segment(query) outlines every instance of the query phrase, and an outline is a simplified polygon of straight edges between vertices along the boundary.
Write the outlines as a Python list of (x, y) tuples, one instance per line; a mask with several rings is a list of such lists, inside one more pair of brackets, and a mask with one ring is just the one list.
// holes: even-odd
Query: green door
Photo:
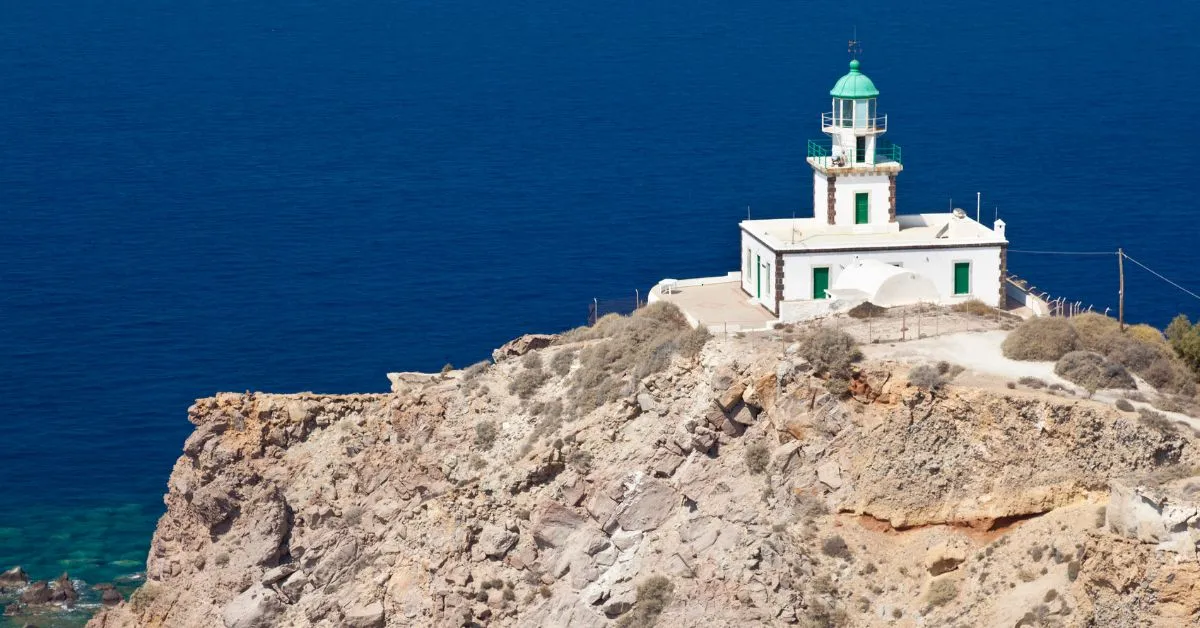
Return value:
[(756, 298), (762, 298), (762, 286), (761, 257), (756, 255), (755, 273), (756, 275)]
[(959, 295), (970, 294), (970, 262), (958, 262), (954, 264), (954, 294)]
[(812, 272), (813, 278), (813, 299), (827, 299), (826, 292), (829, 286), (829, 268), (813, 268)]
[(855, 224), (867, 224), (869, 217), (869, 193), (857, 193), (855, 196)]

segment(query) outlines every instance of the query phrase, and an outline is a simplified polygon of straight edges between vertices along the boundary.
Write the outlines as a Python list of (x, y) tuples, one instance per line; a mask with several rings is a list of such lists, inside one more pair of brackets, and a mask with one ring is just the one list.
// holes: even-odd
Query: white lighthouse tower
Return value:
[(722, 277), (709, 277), (660, 283), (651, 293), (651, 299), (676, 300), (692, 320), (724, 330), (755, 320), (797, 321), (828, 316), (867, 301), (884, 308), (924, 303), (951, 305), (974, 299), (993, 307), (1004, 306), (1008, 297), (1006, 226), (998, 219), (989, 228), (961, 211), (897, 214), (896, 178), (903, 169), (900, 148), (882, 138), (888, 130), (888, 117), (877, 112), (878, 88), (861, 70), (861, 63), (855, 58), (830, 91), (831, 109), (821, 115), (822, 139), (807, 142), (807, 161), (813, 172), (813, 217), (747, 219), (740, 223), (739, 270)]
[(841, 77), (830, 91), (832, 102), (831, 111), (822, 114), (822, 130), (830, 138), (824, 141), (809, 140), (807, 160), (814, 172), (814, 211), (817, 218), (824, 218), (829, 225), (853, 226), (855, 232), (872, 233), (895, 231), (899, 229), (896, 219), (896, 177), (902, 169), (900, 147), (883, 141), (882, 136), (887, 130), (887, 116), (879, 114), (877, 108), (878, 90), (870, 79), (860, 71), (860, 61), (851, 60), (847, 74)]

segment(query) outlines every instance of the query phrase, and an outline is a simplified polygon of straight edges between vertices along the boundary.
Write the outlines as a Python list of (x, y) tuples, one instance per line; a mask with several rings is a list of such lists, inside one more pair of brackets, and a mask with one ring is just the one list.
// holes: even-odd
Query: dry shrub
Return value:
[(913, 386), (932, 391), (938, 390), (946, 384), (947, 380), (943, 373), (949, 371), (949, 364), (944, 372), (938, 367), (926, 364), (918, 366), (912, 369), (908, 376), (908, 383)]
[(560, 376), (564, 376), (568, 374), (575, 360), (576, 355), (575, 351), (564, 349), (555, 354), (551, 361), (550, 365), (551, 371)]
[(1125, 412), (1132, 412), (1136, 409), (1130, 402), (1124, 399), (1118, 399), (1115, 403), (1115, 407), (1119, 410)]
[(632, 394), (638, 381), (666, 369), (674, 355), (694, 359), (710, 337), (706, 329), (694, 329), (674, 304), (658, 302), (635, 311), (631, 316), (607, 315), (599, 320), (596, 325), (581, 332), (569, 332), (563, 335), (585, 340), (601, 340), (581, 350), (579, 356), (580, 365), (571, 378), (570, 389), (577, 408), (584, 412)]
[(1161, 413), (1147, 408), (1142, 408), (1138, 410), (1139, 414), (1139, 422), (1145, 426), (1160, 432), (1169, 434), (1176, 432), (1174, 422)]
[(540, 370), (543, 366), (543, 362), (539, 353), (535, 351), (531, 351), (522, 356), (521, 360), (521, 364), (524, 368), (534, 370)]
[(497, 425), (492, 420), (484, 420), (475, 424), (476, 435), (474, 443), (477, 448), (484, 451), (490, 450), (493, 446), (498, 433)]
[(545, 382), (548, 378), (548, 374), (538, 366), (540, 368), (532, 369), (526, 369), (514, 375), (508, 386), (509, 393), (517, 396), (522, 399), (527, 399), (533, 395)]
[(846, 312), (848, 316), (858, 319), (877, 318), (886, 314), (887, 308), (876, 305), (865, 300), (864, 302), (851, 308)]
[(1153, 326), (1145, 324), (1136, 324), (1127, 327), (1126, 334), (1135, 340), (1142, 343), (1150, 345), (1159, 345), (1163, 347), (1170, 347), (1163, 332)]
[(822, 553), (828, 556), (841, 559), (847, 561), (851, 561), (852, 557), (846, 541), (840, 536), (836, 535), (823, 540), (821, 549)]
[(942, 606), (956, 599), (958, 592), (956, 584), (950, 578), (941, 578), (931, 582), (926, 601), (929, 605), (935, 607)]
[(1079, 348), (1079, 337), (1075, 330), (1065, 318), (1036, 317), (1025, 321), (1010, 333), (1002, 345), (1003, 354), (1010, 359), (1034, 361), (1056, 361), (1064, 355)]
[(638, 586), (636, 602), (631, 611), (620, 617), (616, 624), (617, 628), (649, 628), (654, 626), (662, 612), (670, 603), (673, 592), (673, 585), (669, 579), (660, 575), (656, 575), (649, 578)]
[(1023, 376), (1018, 379), (1018, 383), (1027, 387), (1034, 389), (1039, 389), (1046, 388), (1047, 385), (1045, 381), (1039, 378), (1031, 376)]
[(1055, 373), (1064, 378), (1090, 391), (1115, 388), (1128, 389), (1136, 387), (1132, 377), (1122, 365), (1109, 361), (1099, 354), (1087, 351), (1073, 351), (1060, 358), (1055, 365)]
[(1079, 335), (1082, 348), (1102, 354), (1111, 362), (1117, 363), (1134, 372), (1160, 391), (1192, 395), (1196, 392), (1195, 377), (1173, 353), (1171, 347), (1163, 333), (1151, 326), (1143, 324), (1129, 326), (1123, 333), (1117, 320), (1097, 313), (1087, 313), (1069, 319)]
[(977, 299), (969, 299), (969, 300), (954, 304), (950, 309), (956, 312), (969, 314), (977, 316), (995, 318), (998, 311), (994, 308)]
[(854, 338), (847, 333), (833, 328), (818, 326), (805, 331), (799, 339), (799, 354), (809, 362), (816, 373), (833, 376), (848, 375), (851, 364), (863, 358)]
[(759, 443), (754, 443), (747, 446), (745, 450), (745, 460), (748, 470), (753, 474), (760, 474), (766, 471), (770, 461), (770, 452), (766, 445)]

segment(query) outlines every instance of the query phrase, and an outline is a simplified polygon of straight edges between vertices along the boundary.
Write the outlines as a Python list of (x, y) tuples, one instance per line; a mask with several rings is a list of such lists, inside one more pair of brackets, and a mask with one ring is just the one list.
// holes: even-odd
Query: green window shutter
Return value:
[(954, 264), (954, 295), (964, 295), (970, 293), (970, 262), (958, 262)]
[(869, 221), (869, 193), (857, 193), (855, 196), (855, 224), (867, 224)]
[(829, 286), (829, 268), (812, 268), (813, 284), (813, 299), (819, 300), (827, 298), (826, 291)]

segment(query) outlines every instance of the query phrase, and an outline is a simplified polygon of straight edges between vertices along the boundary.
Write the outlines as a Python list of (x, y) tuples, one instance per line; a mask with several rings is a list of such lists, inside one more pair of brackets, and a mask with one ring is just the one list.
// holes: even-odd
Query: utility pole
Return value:
[(1125, 279), (1123, 265), (1124, 254), (1122, 248), (1119, 248), (1117, 252), (1118, 257), (1119, 275), (1119, 305), (1118, 309), (1119, 315), (1119, 329), (1123, 332), (1125, 328), (1124, 306), (1125, 290)]

